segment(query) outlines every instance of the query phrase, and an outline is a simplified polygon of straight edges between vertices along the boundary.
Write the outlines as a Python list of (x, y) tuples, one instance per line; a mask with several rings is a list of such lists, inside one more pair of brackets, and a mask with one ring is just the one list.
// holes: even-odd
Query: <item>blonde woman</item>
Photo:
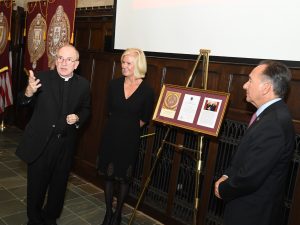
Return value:
[[(135, 163), (138, 153), (140, 138), (140, 128), (149, 121), (152, 115), (154, 99), (153, 90), (147, 85), (143, 79), (147, 69), (147, 65), (145, 55), (142, 50), (135, 48), (126, 49), (121, 57), (122, 73), (122, 77), (112, 80), (109, 85), (108, 96), (107, 100), (108, 104), (109, 118), (105, 128), (104, 135), (102, 139), (98, 161), (98, 171), (105, 176), (105, 184), (104, 188), (106, 207), (106, 213), (102, 225), (115, 225), (121, 223), (121, 218), (122, 208), (129, 189), (129, 185), (132, 177)], [(113, 214), (112, 204), (114, 187), (117, 183), (119, 186), (119, 192), (117, 198), (117, 205)]]

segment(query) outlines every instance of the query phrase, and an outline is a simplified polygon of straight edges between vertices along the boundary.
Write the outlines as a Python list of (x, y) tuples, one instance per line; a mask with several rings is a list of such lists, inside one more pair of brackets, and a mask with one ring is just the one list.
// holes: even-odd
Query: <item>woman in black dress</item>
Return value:
[[(147, 68), (146, 58), (142, 50), (134, 48), (126, 49), (121, 58), (122, 72), (123, 76), (119, 78), (112, 80), (109, 85), (108, 92), (108, 102), (109, 118), (105, 129), (99, 156), (98, 165), (98, 171), (105, 176), (105, 184), (104, 188), (106, 207), (106, 213), (102, 225), (113, 225), (121, 223), (121, 218), (122, 208), (129, 189), (129, 185), (133, 174), (133, 171), (138, 152), (140, 140), (140, 128), (151, 119), (153, 109), (154, 99), (153, 90), (143, 81)], [(117, 197), (117, 204), (114, 214), (112, 208), (114, 184), (119, 183), (119, 193)]]

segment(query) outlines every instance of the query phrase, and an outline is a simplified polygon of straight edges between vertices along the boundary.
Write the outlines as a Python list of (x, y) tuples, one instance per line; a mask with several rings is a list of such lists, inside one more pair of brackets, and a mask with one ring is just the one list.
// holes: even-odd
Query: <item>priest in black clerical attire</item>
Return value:
[(16, 151), (17, 155), (28, 164), (27, 185), (27, 207), (28, 225), (55, 225), (62, 211), (68, 178), (75, 148), (76, 135), (77, 131), (87, 119), (90, 113), (90, 92), (89, 83), (87, 80), (73, 72), (79, 66), (79, 53), (72, 45), (66, 45), (58, 49), (55, 64), (57, 69), (35, 74), (31, 71), (28, 80), (28, 84), (24, 92), (19, 95), (19, 103), (22, 105), (34, 105), (34, 110), (32, 116), (25, 129), (24, 135)]

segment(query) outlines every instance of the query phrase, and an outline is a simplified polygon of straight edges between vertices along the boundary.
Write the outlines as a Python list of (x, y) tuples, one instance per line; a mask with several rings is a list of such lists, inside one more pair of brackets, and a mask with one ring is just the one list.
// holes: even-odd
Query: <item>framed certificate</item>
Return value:
[(173, 85), (165, 84), (162, 88), (156, 108), (153, 116), (153, 120), (178, 127), (214, 136), (218, 136), (219, 131), (229, 99), (230, 94), (229, 93), (185, 87)]

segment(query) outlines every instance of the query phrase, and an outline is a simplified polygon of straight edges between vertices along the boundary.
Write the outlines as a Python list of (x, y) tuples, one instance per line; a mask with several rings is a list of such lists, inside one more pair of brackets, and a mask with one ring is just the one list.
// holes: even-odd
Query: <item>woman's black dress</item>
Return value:
[(109, 118), (103, 133), (102, 143), (98, 160), (98, 168), (99, 172), (110, 178), (128, 181), (132, 178), (134, 166), (138, 154), (140, 139), (140, 120), (147, 122), (151, 119), (152, 113), (153, 111), (154, 97), (152, 89), (143, 81), (132, 95), (126, 99), (124, 93), (124, 82), (125, 76), (111, 81), (109, 85), (108, 95), (108, 99)]

